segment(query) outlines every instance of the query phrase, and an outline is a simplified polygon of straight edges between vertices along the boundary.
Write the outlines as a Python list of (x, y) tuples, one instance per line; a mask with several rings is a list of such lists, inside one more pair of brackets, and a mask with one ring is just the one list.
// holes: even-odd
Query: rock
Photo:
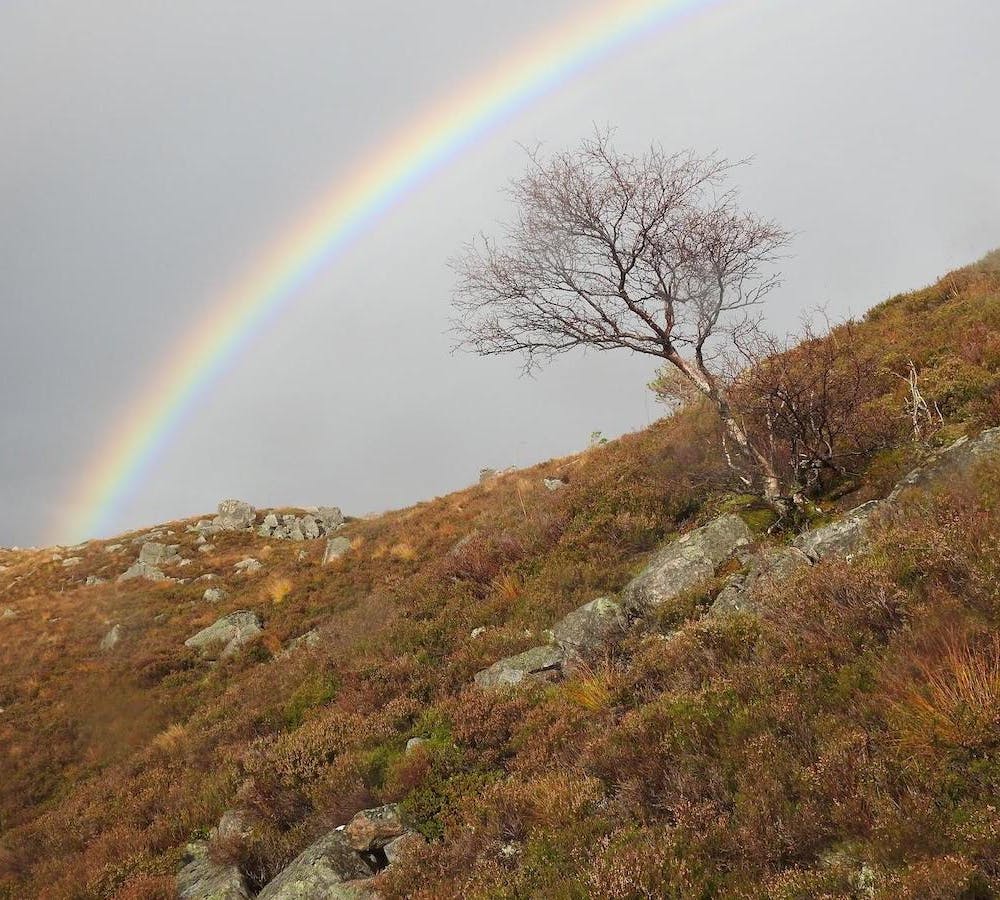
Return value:
[(546, 645), (533, 648), (511, 657), (502, 659), (487, 668), (476, 673), (474, 677), (475, 684), (482, 689), (491, 689), (518, 684), (525, 681), (550, 680), (559, 675), (564, 659), (564, 652), (556, 645)]
[(115, 624), (104, 636), (100, 641), (99, 648), (102, 651), (110, 651), (121, 641), (121, 628), (120, 624)]
[(250, 895), (245, 885), (239, 869), (233, 865), (218, 865), (209, 859), (207, 843), (201, 841), (188, 844), (184, 858), (184, 865), (177, 877), (178, 896), (183, 900), (249, 900)]
[(219, 603), (228, 598), (228, 592), (221, 588), (207, 588), (203, 594), (203, 601), (210, 603)]
[(217, 576), (212, 573), (206, 573), (199, 576), (194, 579), (196, 582), (216, 580)]
[(69, 557), (62, 560), (61, 565), (64, 567), (72, 567), (78, 565), (82, 562), (82, 557)]
[(655, 553), (644, 571), (626, 587), (623, 596), (627, 609), (638, 609), (659, 605), (691, 589), (712, 576), (718, 566), (740, 548), (751, 542), (750, 530), (739, 516), (730, 513), (684, 535), (663, 547)]
[(6, 607), (1, 615), (0, 613), (0, 619), (7, 620), (12, 619), (17, 617), (18, 615), (17, 611), (16, 611), (10, 607)]
[(105, 583), (105, 579), (100, 577), (96, 575), (88, 575), (85, 580), (85, 584), (88, 586), (92, 586)]
[(198, 552), (203, 553), (212, 553), (215, 549), (215, 545), (208, 543), (204, 543), (198, 546)]
[(427, 743), (427, 739), (420, 737), (411, 737), (406, 744), (404, 753), (408, 755), (416, 750), (423, 745)]
[(470, 631), (470, 638), (475, 639), (486, 633), (488, 627), (484, 626), (478, 626)]
[(164, 581), (173, 580), (167, 577), (159, 568), (139, 560), (116, 579), (121, 582), (138, 578), (142, 578), (152, 581)]
[(910, 488), (931, 486), (952, 473), (970, 468), (979, 460), (1000, 453), (1000, 427), (995, 427), (984, 431), (974, 438), (962, 437), (936, 453), (926, 462), (912, 471), (897, 484), (888, 499), (892, 502), (904, 491)]
[(288, 534), (288, 538), (293, 541), (303, 541), (305, 537), (303, 532), (299, 526), (298, 521), (289, 528)]
[(218, 514), (212, 523), (223, 530), (230, 531), (237, 531), (246, 530), (252, 527), (256, 518), (256, 509), (251, 505), (243, 501), (232, 499), (227, 499), (218, 504)]
[(345, 900), (371, 896), (364, 884), (355, 884), (356, 880), (367, 879), (374, 871), (350, 845), (341, 830), (333, 830), (308, 847), (262, 889), (257, 900), (310, 900), (314, 898), (326, 900)]
[(268, 529), (269, 531), (278, 527), (279, 523), (277, 516), (273, 513), (269, 513), (263, 518), (262, 527)]
[(342, 535), (328, 539), (326, 546), (323, 559), (323, 565), (340, 558), (350, 550), (351, 544), (350, 540)]
[(305, 539), (310, 540), (320, 537), (321, 531), (319, 522), (311, 515), (305, 515), (299, 521), (299, 528)]
[(204, 538), (210, 535), (219, 533), (223, 530), (221, 526), (210, 520), (200, 520), (192, 526), (188, 526), (187, 531), (191, 532), (198, 533), (200, 537)]
[(314, 628), (291, 640), (285, 648), (282, 655), (287, 655), (300, 648), (313, 648), (319, 645), (321, 641), (321, 637), (318, 631)]
[(752, 556), (747, 563), (747, 570), (730, 577), (706, 614), (714, 617), (754, 611), (754, 597), (758, 591), (790, 577), (794, 572), (811, 564), (810, 560), (803, 551), (793, 547), (777, 547), (766, 549)]
[(115, 553), (120, 552), (123, 548), (123, 544), (119, 543), (108, 545), (105, 549), (107, 553)]
[(214, 832), (214, 837), (218, 840), (225, 842), (239, 842), (244, 840), (252, 833), (253, 815), (249, 809), (230, 809), (223, 813)]
[(315, 518), (319, 523), (324, 533), (331, 533), (343, 525), (345, 520), (340, 508), (336, 507), (320, 507), (315, 513)]
[(546, 489), (550, 491), (557, 491), (567, 484), (560, 478), (544, 478), (543, 483)]
[(167, 545), (157, 542), (144, 542), (141, 548), (138, 560), (150, 566), (158, 566), (179, 561), (180, 557), (177, 552), (179, 545)]
[(479, 483), (484, 484), (497, 476), (497, 472), (494, 468), (485, 467), (480, 469), (479, 474)]
[(620, 641), (625, 634), (626, 620), (622, 607), (617, 603), (607, 598), (601, 597), (587, 603), (568, 614), (551, 628), (552, 641), (561, 648), (567, 656), (588, 656), (604, 647)]
[(248, 610), (239, 610), (224, 616), (211, 625), (200, 631), (185, 641), (185, 646), (201, 651), (204, 656), (212, 656), (215, 650), (222, 646), (217, 658), (226, 658), (262, 632), (262, 626), (257, 614)]
[(851, 510), (840, 519), (820, 528), (803, 533), (793, 542), (793, 546), (803, 552), (811, 560), (815, 562), (827, 556), (842, 556), (849, 559), (861, 546), (867, 534), (872, 516), (880, 506), (880, 501), (872, 500)]
[(261, 562), (254, 558), (247, 558), (233, 565), (234, 570), (241, 574), (252, 574), (260, 571), (263, 567)]
[(343, 833), (349, 845), (357, 851), (366, 853), (381, 849), (388, 842), (402, 835), (406, 830), (403, 824), (397, 804), (389, 804), (380, 807), (362, 810), (356, 813), (345, 827)]
[(409, 831), (398, 837), (388, 842), (383, 849), (386, 859), (388, 865), (392, 865), (400, 858), (408, 853), (413, 848), (424, 845), (426, 843), (423, 837), (415, 832)]

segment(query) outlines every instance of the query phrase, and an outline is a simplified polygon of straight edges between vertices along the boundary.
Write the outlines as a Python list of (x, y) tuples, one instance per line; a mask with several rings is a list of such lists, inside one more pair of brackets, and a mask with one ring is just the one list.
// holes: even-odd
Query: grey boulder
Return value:
[(820, 528), (803, 533), (793, 543), (793, 547), (802, 551), (813, 563), (827, 556), (839, 556), (849, 558), (860, 549), (868, 533), (872, 517), (881, 504), (878, 500), (872, 500), (851, 510), (840, 519)]
[(796, 571), (811, 566), (810, 558), (800, 549), (793, 547), (766, 548), (751, 557), (745, 572), (735, 574), (729, 578), (706, 614), (715, 617), (755, 611), (755, 599), (766, 587), (787, 579)]
[(223, 530), (230, 531), (246, 530), (252, 527), (256, 518), (256, 510), (252, 505), (243, 501), (232, 499), (227, 499), (218, 504), (218, 514), (212, 524)]
[(262, 625), (256, 613), (248, 610), (239, 610), (224, 616), (211, 625), (192, 636), (184, 642), (187, 647), (198, 650), (205, 656), (210, 656), (221, 647), (217, 657), (226, 658), (262, 632)]
[(933, 455), (924, 464), (913, 470), (900, 481), (889, 496), (889, 500), (895, 500), (901, 493), (909, 488), (931, 486), (954, 472), (968, 469), (981, 459), (1000, 453), (1000, 427), (995, 427), (984, 431), (974, 438), (962, 437)]
[(564, 651), (567, 657), (584, 657), (620, 641), (625, 634), (626, 628), (626, 618), (622, 607), (617, 603), (605, 597), (600, 597), (572, 611), (551, 628), (553, 642)]
[(373, 896), (363, 881), (373, 874), (372, 869), (350, 845), (341, 830), (334, 830), (310, 845), (258, 893), (258, 900), (352, 900)]
[(180, 560), (178, 553), (179, 545), (168, 545), (158, 542), (144, 542), (140, 550), (139, 561), (151, 566), (158, 566), (176, 562)]
[(172, 580), (167, 576), (157, 567), (145, 562), (138, 560), (116, 579), (120, 582), (141, 578), (151, 581), (165, 581)]
[(324, 565), (342, 557), (350, 550), (351, 544), (350, 540), (342, 535), (328, 539), (325, 550), (323, 560)]
[(516, 655), (502, 659), (475, 674), (474, 681), (479, 688), (487, 690), (516, 685), (523, 682), (551, 680), (559, 675), (565, 658), (564, 650), (554, 645), (546, 645), (533, 648)]
[(184, 865), (177, 877), (178, 896), (183, 900), (249, 900), (250, 895), (246, 887), (239, 869), (233, 865), (218, 865), (209, 858), (207, 843), (198, 841), (188, 845), (184, 857)]
[(730, 514), (721, 517), (676, 539), (656, 552), (643, 572), (626, 587), (623, 596), (627, 609), (640, 609), (660, 605), (699, 585), (714, 574), (716, 568), (740, 548), (750, 543), (752, 536), (748, 527), (739, 516)]

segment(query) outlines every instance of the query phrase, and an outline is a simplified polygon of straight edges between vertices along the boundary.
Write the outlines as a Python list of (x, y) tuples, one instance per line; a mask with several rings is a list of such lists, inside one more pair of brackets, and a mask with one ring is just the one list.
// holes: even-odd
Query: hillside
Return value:
[[(394, 803), (411, 839), (391, 861), (375, 837), (346, 896), (417, 897), (992, 897), (1000, 894), (1000, 457), (986, 453), (904, 492), (865, 524), (865, 542), (771, 579), (720, 614), (719, 594), (756, 577), (755, 562), (804, 539), (772, 529), (771, 511), (734, 489), (708, 408), (695, 404), (640, 432), (573, 456), (493, 476), (466, 490), (372, 518), (322, 522), (302, 540), (262, 533), (263, 509), (249, 528), (213, 529), (203, 516), (72, 548), (0, 551), (0, 898), (173, 898), (184, 866), (214, 867), (227, 886), (187, 896), (286, 896), (272, 882), (297, 855), (363, 810)], [(913, 361), (924, 397), (942, 414), (941, 427), (919, 443), (907, 432), (905, 379), (890, 377), (877, 409), (899, 436), (821, 496), (810, 528), (819, 529), (867, 501), (887, 496), (901, 477), (959, 438), (1000, 425), (1000, 252), (924, 288), (873, 307), (855, 332), (888, 374), (904, 376)], [(511, 687), (475, 676), (503, 659), (549, 644), (546, 629), (600, 596), (620, 599), (628, 612), (614, 640), (590, 641)], [(686, 534), (731, 516), (750, 533), (667, 599), (635, 615), (635, 578)], [(227, 650), (184, 642), (237, 611)], [(165, 578), (118, 581), (144, 552)], [(281, 515), (318, 520), (305, 510), (276, 510)]]

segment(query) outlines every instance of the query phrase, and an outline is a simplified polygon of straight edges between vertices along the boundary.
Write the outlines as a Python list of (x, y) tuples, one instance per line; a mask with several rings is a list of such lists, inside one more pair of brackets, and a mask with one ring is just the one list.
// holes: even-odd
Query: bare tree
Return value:
[(521, 352), (528, 370), (547, 358), (579, 347), (637, 352), (663, 359), (716, 407), (738, 460), (727, 454), (736, 470), (752, 472), (766, 499), (784, 512), (790, 507), (777, 472), (732, 411), (727, 385), (713, 361), (731, 338), (731, 329), (777, 285), (777, 275), (769, 271), (789, 237), (778, 225), (740, 209), (735, 193), (724, 184), (735, 164), (714, 156), (699, 156), (691, 152), (668, 154), (655, 145), (641, 156), (619, 154), (604, 132), (576, 148), (545, 159), (533, 152), (526, 174), (510, 186), (519, 214), (499, 242), (484, 237), (466, 247), (453, 264), (459, 277), (454, 304), (460, 315), (455, 324), (461, 347), (483, 355)]

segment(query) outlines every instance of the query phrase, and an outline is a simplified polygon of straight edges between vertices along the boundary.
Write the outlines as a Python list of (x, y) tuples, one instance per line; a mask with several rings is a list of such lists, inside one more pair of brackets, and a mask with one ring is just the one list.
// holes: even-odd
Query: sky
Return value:
[[(581, 450), (595, 430), (611, 437), (644, 427), (663, 413), (646, 389), (654, 364), (619, 352), (567, 355), (531, 378), (521, 377), (519, 359), (456, 355), (448, 329), (454, 277), (447, 263), (465, 241), (513, 215), (502, 188), (525, 168), (524, 145), (559, 150), (610, 124), (622, 150), (640, 151), (650, 143), (753, 160), (735, 178), (744, 204), (796, 233), (766, 314), (776, 331), (793, 329), (803, 309), (824, 306), (834, 318), (856, 315), (888, 296), (922, 285), (1000, 245), (999, 3), (994, 0), (729, 0), (677, 25), (645, 32), (515, 111), (397, 203), (299, 291), (286, 308), (203, 392), (132, 492), (112, 510), (106, 534), (211, 511), (221, 498), (238, 497), (258, 505), (337, 505), (355, 516), (404, 505), (471, 484), (481, 468), (528, 464)], [(318, 196), (442, 96), (513, 53), (521, 43), (580, 14), (585, 0), (365, 0), (284, 0), (175, 0), (138, 4), (128, 0), (4, 0), (0, 19), (0, 546), (68, 541), (67, 506), (136, 398), (218, 299), (296, 224)]]

